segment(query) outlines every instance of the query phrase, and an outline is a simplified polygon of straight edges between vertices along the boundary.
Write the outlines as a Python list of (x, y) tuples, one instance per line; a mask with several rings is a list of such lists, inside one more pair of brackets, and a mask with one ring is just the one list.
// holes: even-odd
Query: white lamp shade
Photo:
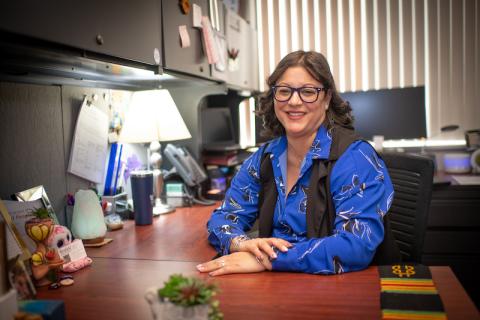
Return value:
[(125, 117), (125, 121), (119, 139), (120, 142), (131, 143), (148, 143), (154, 141), (166, 141), (179, 140), (191, 138), (191, 135), (182, 118), (173, 99), (167, 89), (157, 90), (139, 91), (133, 93), (129, 107)]

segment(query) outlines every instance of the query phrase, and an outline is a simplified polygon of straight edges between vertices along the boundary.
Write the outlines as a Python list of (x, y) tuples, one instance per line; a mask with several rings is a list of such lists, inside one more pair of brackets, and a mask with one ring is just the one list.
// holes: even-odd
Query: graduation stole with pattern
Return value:
[(440, 296), (439, 296), (428, 267), (423, 265), (399, 264), (395, 265), (378, 266), (380, 276), (381, 292), (381, 299), (382, 319), (396, 319), (400, 320), (407, 319), (421, 319), (428, 320), (447, 319)]

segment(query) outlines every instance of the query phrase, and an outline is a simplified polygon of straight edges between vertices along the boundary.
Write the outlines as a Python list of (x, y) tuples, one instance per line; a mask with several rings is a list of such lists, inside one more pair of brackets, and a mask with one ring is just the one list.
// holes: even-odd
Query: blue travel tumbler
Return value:
[(135, 221), (136, 225), (148, 225), (152, 224), (153, 216), (153, 203), (154, 199), (153, 190), (153, 172), (144, 170), (132, 172), (130, 177), (131, 181), (132, 193), (133, 200), (134, 212)]

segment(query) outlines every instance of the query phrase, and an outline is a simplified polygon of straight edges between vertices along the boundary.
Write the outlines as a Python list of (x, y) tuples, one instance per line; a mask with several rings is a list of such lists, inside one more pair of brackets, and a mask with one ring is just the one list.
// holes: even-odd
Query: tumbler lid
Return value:
[(138, 178), (142, 177), (153, 176), (153, 172), (148, 170), (138, 170), (131, 172), (131, 177)]

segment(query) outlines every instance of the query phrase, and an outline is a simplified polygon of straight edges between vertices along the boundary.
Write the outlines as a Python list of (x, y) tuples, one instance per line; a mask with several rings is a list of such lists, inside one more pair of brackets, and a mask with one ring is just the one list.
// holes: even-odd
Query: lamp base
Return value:
[(153, 208), (153, 216), (158, 216), (164, 214), (170, 213), (175, 211), (176, 209), (176, 208), (167, 204), (164, 204), (160, 201), (162, 200), (158, 198), (156, 199), (155, 200), (155, 205)]

